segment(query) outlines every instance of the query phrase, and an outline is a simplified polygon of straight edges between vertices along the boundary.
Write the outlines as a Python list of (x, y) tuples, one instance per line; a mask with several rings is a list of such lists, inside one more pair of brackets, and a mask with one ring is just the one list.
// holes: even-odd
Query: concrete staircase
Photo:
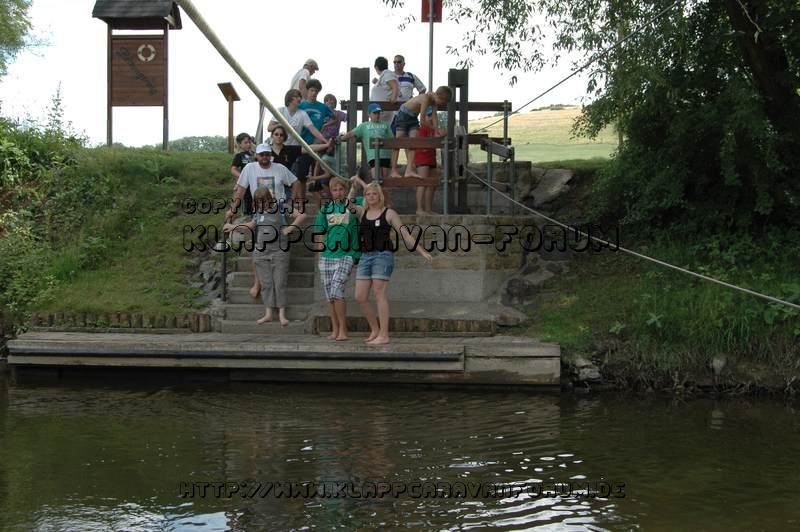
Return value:
[[(418, 254), (402, 249), (396, 253), (396, 266), (389, 287), (391, 310), (390, 332), (394, 336), (413, 336), (467, 337), (496, 335), (498, 324), (513, 325), (525, 320), (524, 315), (501, 305), (491, 295), (498, 288), (504, 273), (488, 265), (487, 253), (480, 248), (468, 253), (454, 253), (444, 252), (437, 254), (432, 265), (426, 265)], [(317, 267), (317, 254), (299, 243), (291, 247), (288, 316), (292, 323), (284, 328), (279, 323), (255, 324), (265, 311), (262, 302), (249, 297), (249, 289), (254, 281), (250, 253), (243, 249), (234, 260), (235, 254), (229, 254), (228, 297), (224, 307), (224, 316), (215, 330), (227, 334), (278, 334), (285, 335), (320, 334), (330, 331), (330, 322)], [(402, 215), (404, 223), (410, 226), (472, 224), (474, 232), (488, 231), (487, 221), (482, 216), (476, 221), (458, 216), (428, 216)], [(369, 332), (368, 324), (354, 298), (355, 270), (351, 275), (346, 288), (348, 307), (348, 329), (355, 336)], [(313, 224), (313, 217), (303, 228)]]
[[(301, 244), (292, 246), (290, 258), (287, 316), (291, 323), (283, 328), (277, 321), (277, 311), (275, 311), (275, 322), (264, 324), (256, 324), (256, 320), (264, 315), (265, 308), (260, 296), (255, 300), (248, 294), (254, 278), (251, 253), (243, 249), (235, 260), (229, 261), (228, 288), (227, 300), (225, 306), (225, 317), (220, 323), (220, 332), (234, 334), (269, 334), (273, 332), (283, 334), (307, 334), (312, 332), (309, 326), (309, 316), (314, 304), (314, 291), (318, 276), (316, 269), (317, 255)], [(304, 230), (313, 223), (313, 219), (303, 227)], [(232, 252), (229, 259), (236, 255)]]

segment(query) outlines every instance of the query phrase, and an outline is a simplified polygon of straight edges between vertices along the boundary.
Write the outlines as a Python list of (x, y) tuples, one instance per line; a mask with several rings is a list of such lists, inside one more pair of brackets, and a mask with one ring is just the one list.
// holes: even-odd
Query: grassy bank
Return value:
[(232, 181), (228, 169), (230, 159), (227, 153), (195, 153), (124, 149), (87, 149), (52, 132), (19, 131), (5, 140), (7, 154), (12, 141), (22, 147), (14, 152), (17, 164), (26, 167), (27, 171), (4, 183), (0, 224), (0, 274), (2, 287), (0, 305), (7, 331), (25, 325), (32, 311), (46, 313), (67, 312), (76, 313), (123, 312), (177, 316), (202, 307), (199, 290), (191, 286), (189, 276), (196, 253), (183, 252), (182, 237), (184, 224), (220, 224), (222, 214), (186, 215), (180, 210), (183, 198), (219, 198), (231, 193)]
[[(540, 288), (529, 308), (534, 323), (523, 333), (560, 344), (565, 361), (574, 362), (580, 358), (591, 360), (599, 367), (605, 379), (623, 388), (683, 390), (697, 386), (716, 386), (736, 391), (768, 390), (795, 394), (800, 373), (800, 311), (767, 301), (668, 269), (622, 252), (597, 252), (575, 253), (570, 260), (567, 273), (553, 278)], [(710, 237), (692, 242), (684, 240), (626, 241), (623, 232), (621, 245), (659, 259), (717, 279), (796, 303), (800, 302), (800, 277), (797, 272), (798, 251), (789, 244), (800, 236), (796, 234), (773, 234), (757, 240), (737, 235)]]

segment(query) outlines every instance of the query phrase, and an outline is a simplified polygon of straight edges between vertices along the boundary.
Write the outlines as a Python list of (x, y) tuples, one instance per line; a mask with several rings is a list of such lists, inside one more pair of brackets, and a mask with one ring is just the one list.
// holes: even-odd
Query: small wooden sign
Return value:
[(165, 36), (161, 35), (112, 35), (111, 40), (111, 63), (110, 82), (112, 106), (166, 106), (166, 47)]

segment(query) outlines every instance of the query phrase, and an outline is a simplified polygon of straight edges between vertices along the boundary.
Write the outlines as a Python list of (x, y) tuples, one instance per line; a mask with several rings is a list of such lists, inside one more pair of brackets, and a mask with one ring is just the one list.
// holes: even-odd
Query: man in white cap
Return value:
[[(246, 189), (250, 189), (253, 197), (259, 188), (267, 188), (276, 202), (280, 206), (285, 202), (285, 187), (292, 187), (292, 201), (299, 196), (300, 188), (300, 182), (294, 174), (281, 164), (272, 162), (272, 150), (270, 144), (262, 143), (256, 147), (256, 161), (249, 163), (242, 169), (234, 192), (232, 205), (225, 217), (227, 221), (231, 221), (238, 210)], [(250, 290), (251, 297), (256, 298), (262, 288), (257, 273), (254, 277), (254, 283)], [(301, 205), (300, 210), (304, 209), (305, 205)]]
[(314, 75), (319, 69), (318, 63), (313, 59), (307, 59), (301, 69), (296, 73), (292, 79), (290, 89), (296, 89), (300, 90), (304, 101), (307, 99), (307, 83), (310, 77)]
[(266, 143), (261, 143), (256, 148), (256, 161), (247, 164), (241, 171), (234, 193), (232, 208), (226, 213), (226, 219), (232, 219), (235, 214), (234, 210), (238, 207), (245, 192), (248, 187), (253, 195), (258, 188), (268, 188), (273, 198), (278, 202), (284, 201), (286, 197), (285, 188), (290, 186), (292, 190), (291, 196), (293, 200), (298, 197), (300, 183), (295, 175), (291, 171), (281, 164), (271, 162), (272, 153), (271, 146)]

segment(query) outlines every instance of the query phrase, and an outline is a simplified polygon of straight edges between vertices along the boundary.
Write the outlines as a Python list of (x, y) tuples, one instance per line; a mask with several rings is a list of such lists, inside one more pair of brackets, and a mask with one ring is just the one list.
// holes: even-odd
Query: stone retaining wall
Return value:
[(149, 315), (138, 313), (66, 313), (61, 312), (52, 314), (40, 313), (33, 313), (30, 325), (35, 328), (68, 329), (95, 329), (99, 330), (116, 329), (187, 329), (193, 332), (212, 332), (212, 320), (209, 314), (202, 313), (186, 314), (179, 316)]

